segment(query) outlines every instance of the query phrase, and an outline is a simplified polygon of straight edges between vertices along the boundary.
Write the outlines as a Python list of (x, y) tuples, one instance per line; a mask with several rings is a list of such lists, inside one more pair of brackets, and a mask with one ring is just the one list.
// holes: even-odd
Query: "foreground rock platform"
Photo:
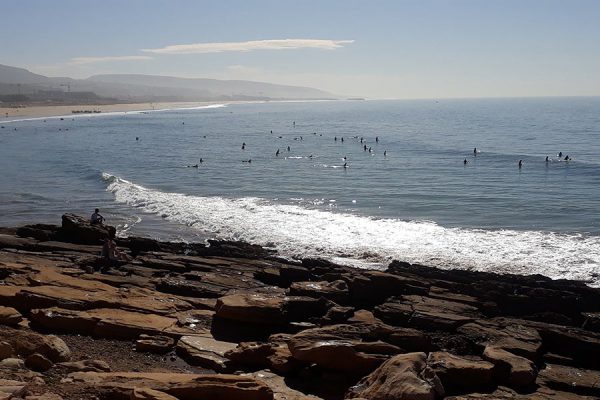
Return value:
[(98, 256), (107, 227), (91, 226), (83, 218), (66, 213), (61, 226), (39, 225), (0, 229), (0, 399), (166, 399), (231, 400), (450, 399), (508, 399), (531, 400), (600, 398), (600, 291), (581, 282), (554, 280), (538, 275), (520, 276), (440, 269), (394, 261), (383, 271), (360, 270), (337, 265), (323, 259), (285, 260), (258, 246), (235, 242), (210, 241), (206, 244), (167, 243), (145, 238), (118, 239), (118, 247), (129, 255), (129, 261), (106, 265)]

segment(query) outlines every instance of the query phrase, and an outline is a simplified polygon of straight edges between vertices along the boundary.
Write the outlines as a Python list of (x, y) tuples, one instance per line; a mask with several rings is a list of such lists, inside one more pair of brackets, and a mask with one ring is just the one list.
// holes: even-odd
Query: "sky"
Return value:
[(188, 77), (249, 80), (319, 88), (339, 95), (372, 98), (442, 98), (600, 95), (600, 0), (326, 0), (224, 0), (220, 1), (180, 0), (0, 0), (0, 64), (22, 67), (43, 75), (80, 78), (109, 73), (135, 73)]

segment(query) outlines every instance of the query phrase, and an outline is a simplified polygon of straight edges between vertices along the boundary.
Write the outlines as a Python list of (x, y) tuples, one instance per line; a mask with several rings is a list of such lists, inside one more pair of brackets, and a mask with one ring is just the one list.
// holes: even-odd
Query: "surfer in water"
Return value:
[(477, 157), (477, 148), (474, 148), (473, 152), (475, 157), (476, 155)]
[(545, 161), (547, 164), (549, 162), (549, 158), (550, 157), (546, 156)]
[(276, 152), (276, 156), (279, 156), (280, 152), (279, 148)]
[(563, 155), (562, 151), (558, 153), (558, 157), (561, 158), (562, 158), (562, 153)]
[(468, 160), (465, 158), (463, 162), (464, 165), (467, 165), (468, 164)]
[(292, 151), (291, 150), (290, 146), (288, 146), (287, 149), (288, 152)]
[(200, 164), (203, 163), (203, 158), (200, 158), (199, 161)]
[(243, 150), (245, 150), (246, 145), (244, 141), (241, 148)]
[(571, 159), (567, 154), (564, 159), (564, 161), (570, 161)]
[(376, 143), (379, 143), (379, 140), (378, 135), (375, 140), (376, 140)]
[(521, 169), (523, 164), (523, 161), (521, 160), (519, 160), (518, 164), (518, 168)]
[(343, 168), (346, 169), (348, 168), (347, 163), (344, 163)]

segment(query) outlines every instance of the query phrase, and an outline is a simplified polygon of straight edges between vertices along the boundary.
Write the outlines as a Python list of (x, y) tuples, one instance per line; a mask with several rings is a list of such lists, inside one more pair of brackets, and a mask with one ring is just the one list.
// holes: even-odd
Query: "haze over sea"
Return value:
[[(582, 279), (600, 287), (600, 97), (455, 100), (290, 102), (221, 105), (195, 109), (88, 115), (0, 122), (0, 218), (0, 226), (42, 222), (57, 223), (65, 211), (88, 215), (98, 206), (109, 224), (117, 225), (121, 235), (144, 235), (166, 240), (201, 241), (209, 237), (242, 240), (273, 248), (286, 257), (318, 256), (359, 267), (384, 266), (393, 259), (436, 266), (522, 274), (538, 273), (555, 278)], [(559, 151), (573, 159), (567, 163), (556, 156)], [(371, 151), (364, 150), (360, 137)]]

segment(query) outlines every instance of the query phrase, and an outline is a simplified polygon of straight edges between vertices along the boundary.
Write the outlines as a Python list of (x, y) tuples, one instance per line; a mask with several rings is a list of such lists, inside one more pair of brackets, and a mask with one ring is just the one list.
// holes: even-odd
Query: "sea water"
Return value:
[(358, 267), (383, 268), (393, 259), (444, 267), (524, 274), (539, 273), (555, 278), (583, 279), (600, 286), (600, 98), (546, 98), (536, 99), (292, 102), (276, 102), (218, 105), (194, 109), (82, 115), (0, 122), (0, 226), (40, 222), (59, 223), (61, 213), (72, 212), (88, 215), (98, 206), (108, 223), (118, 225), (119, 235), (143, 235), (165, 240), (203, 241), (207, 238), (242, 240), (276, 249), (283, 256), (293, 258), (315, 256)]

